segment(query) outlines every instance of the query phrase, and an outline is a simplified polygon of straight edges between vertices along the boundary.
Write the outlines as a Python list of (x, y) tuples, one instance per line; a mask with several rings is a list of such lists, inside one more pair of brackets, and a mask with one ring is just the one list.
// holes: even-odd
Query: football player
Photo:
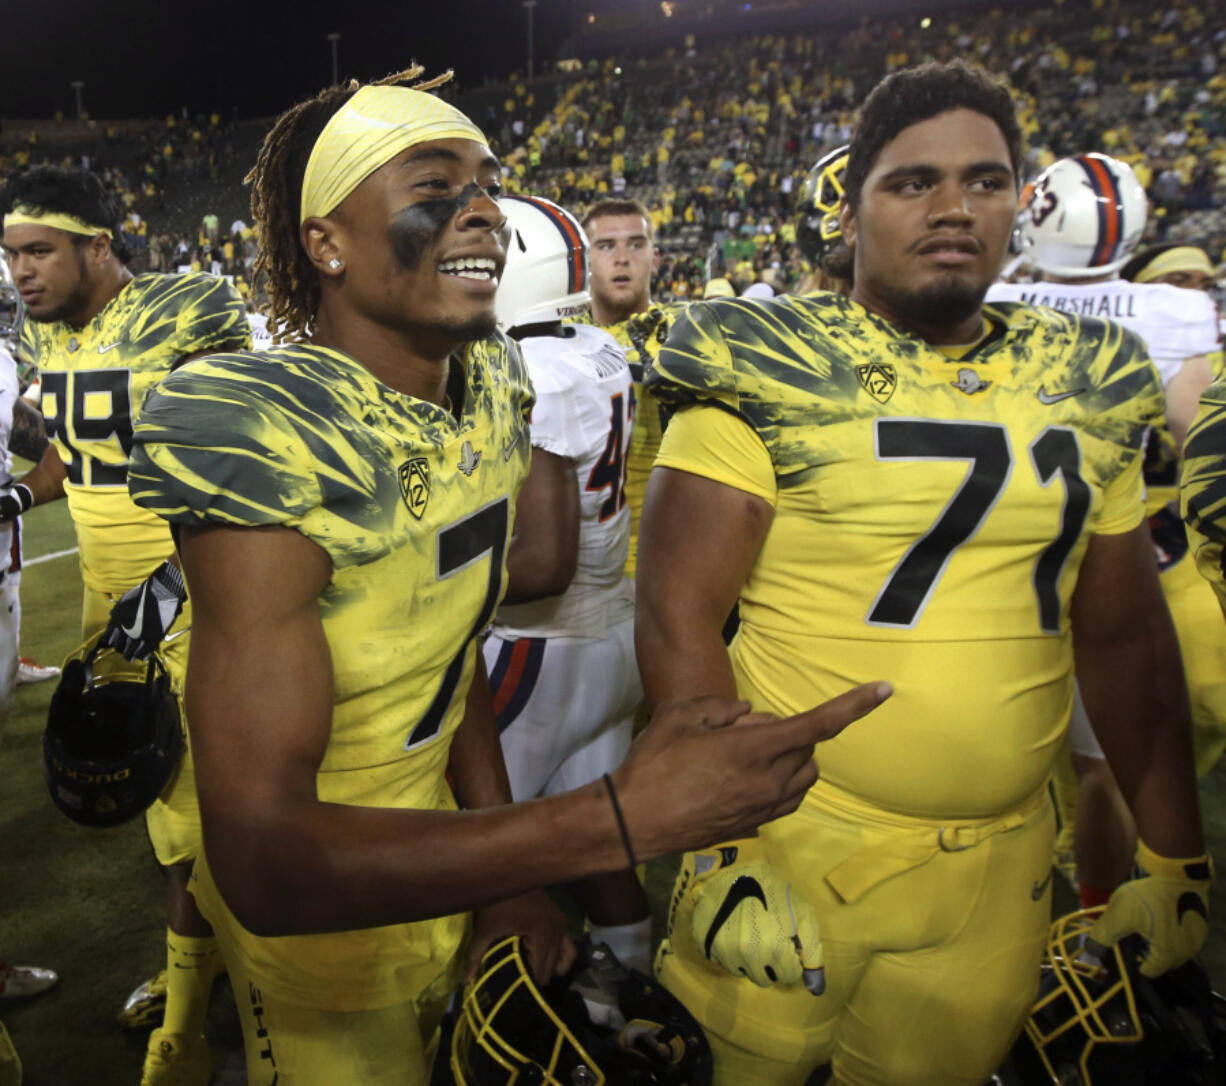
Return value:
[(1184, 450), (1185, 461), (1180, 484), (1181, 512), (1190, 530), (1189, 542), (1199, 573), (1212, 585), (1222, 613), (1226, 617), (1226, 558), (1223, 547), (1226, 542), (1226, 380), (1218, 380), (1202, 396), (1199, 412), (1189, 433)]
[(611, 199), (592, 204), (581, 221), (591, 246), (591, 322), (608, 330), (626, 351), (634, 378), (635, 428), (627, 455), (625, 491), (631, 514), (630, 541), (625, 572), (635, 577), (639, 520), (645, 487), (658, 450), (663, 428), (658, 405), (644, 391), (643, 378), (665, 338), (671, 321), (684, 307), (684, 303), (654, 304), (650, 294), (652, 276), (660, 263), (660, 254), (654, 245), (652, 223), (647, 209), (637, 200)]
[[(1105, 945), (1136, 929), (1149, 939), (1145, 970), (1158, 973), (1194, 954), (1205, 938), (1210, 869), (1197, 810), (1185, 685), (1143, 518), (1140, 475), (1143, 436), (1164, 402), (1156, 372), (1137, 337), (1110, 322), (1019, 304), (981, 304), (1005, 257), (1016, 213), (1021, 134), (1008, 89), (980, 70), (955, 61), (893, 73), (867, 97), (849, 154), (840, 229), (855, 258), (853, 293), (693, 304), (677, 322), (649, 377), (650, 391), (675, 408), (647, 491), (637, 602), (637, 657), (649, 701), (705, 692), (743, 695), (757, 710), (785, 713), (884, 666), (898, 693), (879, 713), (821, 748), (821, 777), (797, 813), (763, 828), (759, 837), (686, 856), (656, 973), (709, 1030), (719, 1083), (798, 1084), (827, 1060), (842, 1086), (979, 1086), (1001, 1062), (1028, 1011), (1049, 922), (1053, 816), (1046, 782), (1072, 706), (1074, 649), (1083, 692), (1140, 831), (1139, 855), (1151, 876), (1118, 891), (1094, 935)], [(720, 636), (725, 614), (739, 597), (742, 623), (729, 653)], [(817, 924), (824, 949), (824, 994), (811, 949)], [(801, 969), (779, 974), (788, 945), (800, 948)]]
[[(631, 743), (634, 711), (643, 698), (633, 647), (633, 587), (624, 572), (631, 519), (625, 493), (625, 464), (634, 424), (633, 380), (622, 348), (606, 331), (587, 324), (560, 323), (588, 306), (588, 245), (581, 227), (570, 214), (545, 199), (510, 197), (501, 202), (512, 233), (496, 306), (499, 323), (518, 342), (536, 394), (531, 427), (531, 468), (517, 504), (514, 538), (508, 552), (508, 592), (483, 649), (513, 798), (520, 800), (559, 793), (597, 780), (621, 764)], [(621, 961), (639, 970), (650, 972), (650, 909), (644, 890), (633, 872), (625, 871), (584, 881), (581, 894), (593, 941), (608, 944)]]
[(537, 887), (610, 872), (793, 806), (815, 775), (811, 747), (777, 755), (875, 707), (889, 687), (874, 683), (797, 720), (711, 729), (738, 717), (744, 705), (715, 698), (666, 709), (616, 772), (578, 791), (512, 806), (478, 641), (501, 599), (515, 499), (529, 467), (531, 389), (519, 349), (495, 329), (494, 297), (506, 255), (499, 163), (470, 119), (432, 93), (415, 66), (375, 85), (332, 87), (281, 115), (262, 145), (253, 174), (253, 210), (264, 246), (258, 271), (268, 275), (270, 324), (291, 341), (266, 352), (222, 355), (185, 364), (153, 390), (141, 411), (129, 483), (135, 501), (173, 522), (196, 609), (187, 704), (208, 853), (194, 872), (194, 893), (217, 932), (242, 1017), (249, 1082), (424, 1084), (429, 1075), (441, 1012), (468, 958), (474, 968), (492, 939), (518, 930), (542, 980), (570, 964), (561, 916)]
[[(1020, 301), (1113, 319), (1140, 336), (1163, 379), (1167, 421), (1150, 435), (1143, 469), (1147, 509), (1163, 590), (1176, 627), (1191, 699), (1198, 774), (1208, 771), (1226, 747), (1226, 634), (1211, 591), (1196, 574), (1177, 509), (1178, 452), (1200, 397), (1221, 364), (1216, 307), (1205, 292), (1156, 283), (1135, 283), (1122, 276), (1145, 227), (1147, 208), (1145, 193), (1128, 164), (1102, 154), (1085, 154), (1055, 162), (1038, 179), (1021, 218), (1022, 258), (1042, 275), (1034, 284), (996, 283), (988, 290), (987, 301)], [(1083, 908), (1104, 904), (1131, 868), (1136, 835), (1079, 697), (1075, 700), (1070, 732), (1072, 779), (1063, 754), (1055, 771), (1062, 826), (1056, 850), (1058, 864), (1072, 845), (1078, 886)]]
[(806, 177), (797, 200), (796, 243), (811, 267), (810, 275), (795, 292), (802, 295), (824, 290), (846, 293), (850, 292), (851, 256), (842, 240), (839, 212), (844, 191), (843, 179), (848, 159), (848, 147), (844, 145), (827, 152), (812, 168)]
[[(3, 735), (16, 687), (18, 671), (18, 647), (17, 634), (20, 611), (13, 570), (20, 567), (20, 538), (18, 521), (0, 525), (0, 741)], [(35, 462), (41, 459), (47, 445), (40, 416), (20, 398), (16, 363), (6, 346), (0, 343), (0, 458), (6, 473), (11, 466), (11, 454), (15, 453)], [(11, 964), (0, 954), (0, 1003), (39, 994), (54, 986), (59, 978), (54, 971), (43, 967)], [(19, 1086), (22, 1076), (20, 1059), (4, 1026), (0, 1021), (0, 1085)], [(9, 494), (0, 494), (1, 503)]]
[(1209, 291), (1216, 283), (1214, 269), (1205, 250), (1199, 247), (1180, 242), (1170, 242), (1152, 246), (1138, 252), (1119, 271), (1122, 278), (1138, 283), (1162, 283), (1187, 289)]
[[(155, 648), (162, 653), (179, 689), (185, 673), (191, 614), (168, 527), (159, 517), (132, 504), (126, 485), (134, 419), (146, 390), (186, 359), (214, 350), (244, 349), (251, 342), (241, 298), (225, 280), (200, 274), (132, 276), (120, 230), (123, 212), (98, 178), (84, 170), (36, 167), (9, 180), (3, 192), (4, 244), (26, 311), (22, 348), (39, 369), (42, 387), (41, 407), (52, 446), (0, 505), (5, 520), (66, 494), (78, 541), (84, 592), (82, 640), (101, 637), (129, 658), (146, 658)], [(213, 936), (187, 892), (187, 881), (201, 842), (190, 755), (185, 754), (168, 790), (148, 811), (147, 824), (156, 857), (168, 876), (167, 971), (138, 989), (124, 1013), (133, 1024), (146, 1024), (165, 994), (165, 1021), (149, 1038), (144, 1082), (207, 1083), (210, 1072), (209, 1050), (202, 1035), (210, 987), (220, 964)]]

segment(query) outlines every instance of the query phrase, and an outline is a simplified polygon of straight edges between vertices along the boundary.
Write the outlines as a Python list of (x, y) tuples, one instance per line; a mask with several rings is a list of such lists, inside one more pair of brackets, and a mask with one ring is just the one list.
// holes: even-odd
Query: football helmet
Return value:
[(673, 996), (645, 975), (621, 966), (607, 946), (580, 940), (577, 963), (569, 975), (538, 988), (524, 959), (518, 935), (497, 942), (484, 956), (478, 976), (465, 987), (452, 1040), (451, 1069), (458, 1086), (676, 1086), (704, 1086), (711, 1082), (712, 1064), (708, 1043), (698, 1023)]
[(1145, 191), (1128, 164), (1103, 154), (1091, 153), (1057, 161), (1036, 180), (1032, 196), (1023, 211), (1021, 226), (1023, 253), (1027, 262), (1047, 273), (1074, 279), (1100, 276), (1117, 271), (1126, 263), (1139, 243), (1146, 223), (1148, 205)]
[(530, 324), (555, 322), (582, 314), (590, 306), (588, 240), (579, 222), (563, 208), (544, 198), (532, 196), (508, 196), (500, 199), (499, 204), (508, 221), (510, 235), (507, 245), (507, 259), (496, 294), (496, 313), (499, 327), (505, 331)]
[(842, 238), (839, 211), (844, 192), (843, 177), (848, 163), (849, 147), (845, 145), (826, 153), (809, 171), (800, 189), (797, 204), (798, 219), (796, 233), (797, 243), (805, 257), (814, 264)]
[[(43, 741), (45, 778), (55, 805), (72, 820), (88, 827), (107, 827), (120, 824), (143, 812), (164, 789), (178, 764), (183, 748), (182, 713), (163, 660), (155, 652), (145, 668), (135, 669), (96, 640), (83, 647), (65, 665), (51, 701)], [(102, 674), (95, 671), (103, 653), (116, 657)]]
[(1204, 1086), (1222, 1082), (1226, 1061), (1226, 1001), (1212, 992), (1205, 971), (1193, 961), (1152, 981), (1138, 972), (1138, 940), (1125, 938), (1118, 946), (1104, 947), (1087, 939), (1088, 932), (1105, 910), (1100, 907), (1060, 917), (1050, 928), (1039, 993), (1009, 1066), (1001, 1071), (1001, 1082), (1054, 1086), (1157, 1086), (1177, 1082), (1184, 1086)]
[(25, 311), (20, 295), (15, 285), (7, 255), (0, 248), (0, 346), (7, 348), (15, 357), (18, 352)]

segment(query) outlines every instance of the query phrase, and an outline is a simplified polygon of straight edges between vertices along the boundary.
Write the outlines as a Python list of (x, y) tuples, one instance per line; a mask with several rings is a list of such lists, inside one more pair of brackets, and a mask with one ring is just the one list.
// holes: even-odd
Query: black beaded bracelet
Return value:
[(601, 776), (606, 786), (620, 832), (624, 848), (629, 859), (629, 867), (634, 870), (638, 864), (631, 842), (624, 818), (610, 774), (606, 773)]

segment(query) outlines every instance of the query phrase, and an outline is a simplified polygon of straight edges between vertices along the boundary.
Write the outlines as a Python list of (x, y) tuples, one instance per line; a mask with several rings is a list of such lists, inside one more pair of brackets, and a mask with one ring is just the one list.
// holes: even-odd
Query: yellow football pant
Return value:
[[(179, 766), (160, 796), (146, 812), (146, 825), (158, 863), (164, 867), (191, 860), (201, 851), (202, 833), (194, 780), (193, 764), (186, 743), (186, 723), (184, 719), (185, 748)], [(166, 664), (175, 692), (182, 699), (187, 666), (191, 619), (190, 600), (175, 621), (159, 651)], [(103, 593), (86, 587), (82, 614), (82, 642), (87, 642), (102, 632), (108, 623), (111, 610), (120, 595)], [(148, 664), (140, 662), (128, 662), (113, 652), (100, 662), (99, 669), (103, 674), (113, 668), (127, 676), (143, 678)]]
[(817, 1067), (832, 1062), (839, 1086), (980, 1086), (997, 1069), (1021, 1029), (1036, 985), (1050, 919), (1051, 851), (1055, 817), (1045, 788), (1016, 810), (983, 822), (956, 820), (940, 825), (888, 813), (841, 794), (823, 782), (813, 790), (800, 811), (762, 829), (767, 858), (819, 912), (825, 952), (827, 991), (816, 998), (801, 986), (762, 989), (706, 960), (691, 933), (694, 893), (681, 891), (693, 869), (688, 856), (679, 879), (667, 937), (657, 956), (656, 975), (703, 1023), (713, 1043), (716, 1086), (797, 1086)]
[(249, 1086), (428, 1086), (432, 1064), (438, 1047), (439, 1026), (447, 1001), (428, 997), (381, 1009), (345, 1012), (299, 1007), (270, 998), (245, 971), (236, 955), (226, 954), (226, 962), (242, 1025)]
[(1190, 698), (1193, 724), (1197, 774), (1200, 778), (1213, 767), (1226, 749), (1226, 625), (1212, 588), (1199, 574), (1191, 557), (1187, 557), (1162, 574), (1160, 580), (1178, 636)]

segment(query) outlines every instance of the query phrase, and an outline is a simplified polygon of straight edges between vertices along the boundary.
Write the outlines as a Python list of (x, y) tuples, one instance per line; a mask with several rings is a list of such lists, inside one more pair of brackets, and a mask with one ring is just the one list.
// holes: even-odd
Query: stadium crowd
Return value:
[[(1080, 148), (1097, 147), (1132, 165), (1154, 208), (1145, 240), (1194, 238), (1219, 262), (1226, 258), (1226, 40), (1220, 1), (1179, 0), (1156, 7), (1126, 0), (964, 11), (933, 20), (868, 19), (839, 32), (747, 36), (739, 40), (688, 41), (657, 53), (589, 60), (581, 73), (555, 76), (538, 88), (517, 77), (473, 116), (485, 125), (507, 171), (507, 190), (538, 193), (577, 211), (608, 196), (636, 198), (646, 205), (663, 258), (653, 283), (654, 295), (665, 301), (700, 297), (707, 278), (727, 271), (742, 289), (758, 278), (781, 290), (796, 287), (808, 272), (795, 240), (791, 213), (805, 173), (825, 151), (846, 143), (863, 90), (890, 71), (923, 61), (967, 57), (1009, 76), (1027, 138), (1027, 177)], [(233, 240), (233, 255), (201, 226), (205, 216), (245, 220), (242, 191), (216, 192), (218, 172), (255, 152), (250, 135), (218, 112), (189, 118), (184, 111), (130, 135), (105, 126), (102, 144), (47, 153), (35, 130), (0, 135), (0, 177), (37, 161), (90, 162), (131, 212), (129, 239), (138, 261), (163, 270), (183, 266), (240, 274), (251, 269), (250, 236)]]
[[(592, 1083), (590, 1046), (618, 1016), (607, 1081), (780, 1086), (982, 1086), (1027, 1029), (1044, 1082), (1067, 1082), (1031, 1007), (1051, 929), (1053, 862), (1089, 910), (1060, 936), (1124, 976), (1178, 974), (1204, 945), (1213, 875), (1195, 785), (1226, 747), (1223, 543), (1226, 538), (1226, 396), (1215, 291), (1226, 248), (1226, 3), (1069, 3), (684, 44), (642, 57), (604, 57), (538, 84), (515, 79), (475, 107), (414, 67), (376, 84), (331, 87), (280, 115), (253, 152), (250, 212), (222, 183), (246, 168), (247, 130), (230, 121), (182, 116), (47, 155), (36, 130), (3, 144), (4, 249), (26, 311), (17, 351), (39, 370), (47, 443), (23, 444), (18, 407), (0, 437), (38, 462), (0, 491), (0, 527), (65, 496), (80, 542), (86, 641), (129, 661), (160, 660), (164, 707), (185, 687), (191, 750), (175, 725), (137, 795), (81, 770), (67, 715), (88, 697), (89, 669), (67, 667), (48, 730), (47, 771), (59, 809), (89, 826), (142, 812), (167, 883), (167, 968), (137, 987), (119, 1014), (125, 1028), (151, 1028), (141, 1086), (208, 1086), (213, 1069), (205, 1025), (213, 978), (228, 972), (241, 1018), (249, 1083), (407, 1083), (485, 1086), (520, 1068), (548, 1082)], [(576, 970), (615, 1004), (609, 1020), (548, 1018), (536, 1050), (500, 1040), (510, 994)], [(648, 1022), (628, 1014), (631, 980), (567, 933), (568, 920), (543, 890), (568, 885), (591, 940), (658, 981)], [(683, 853), (659, 947), (637, 867)], [(37, 995), (55, 974), (0, 961), (0, 998)], [(21, 1083), (20, 1065), (0, 1023), (0, 1086)], [(455, 990), (453, 1049), (437, 1059), (440, 1021)], [(1197, 486), (1178, 497), (1184, 443)], [(268, 326), (278, 346), (251, 353)]]

